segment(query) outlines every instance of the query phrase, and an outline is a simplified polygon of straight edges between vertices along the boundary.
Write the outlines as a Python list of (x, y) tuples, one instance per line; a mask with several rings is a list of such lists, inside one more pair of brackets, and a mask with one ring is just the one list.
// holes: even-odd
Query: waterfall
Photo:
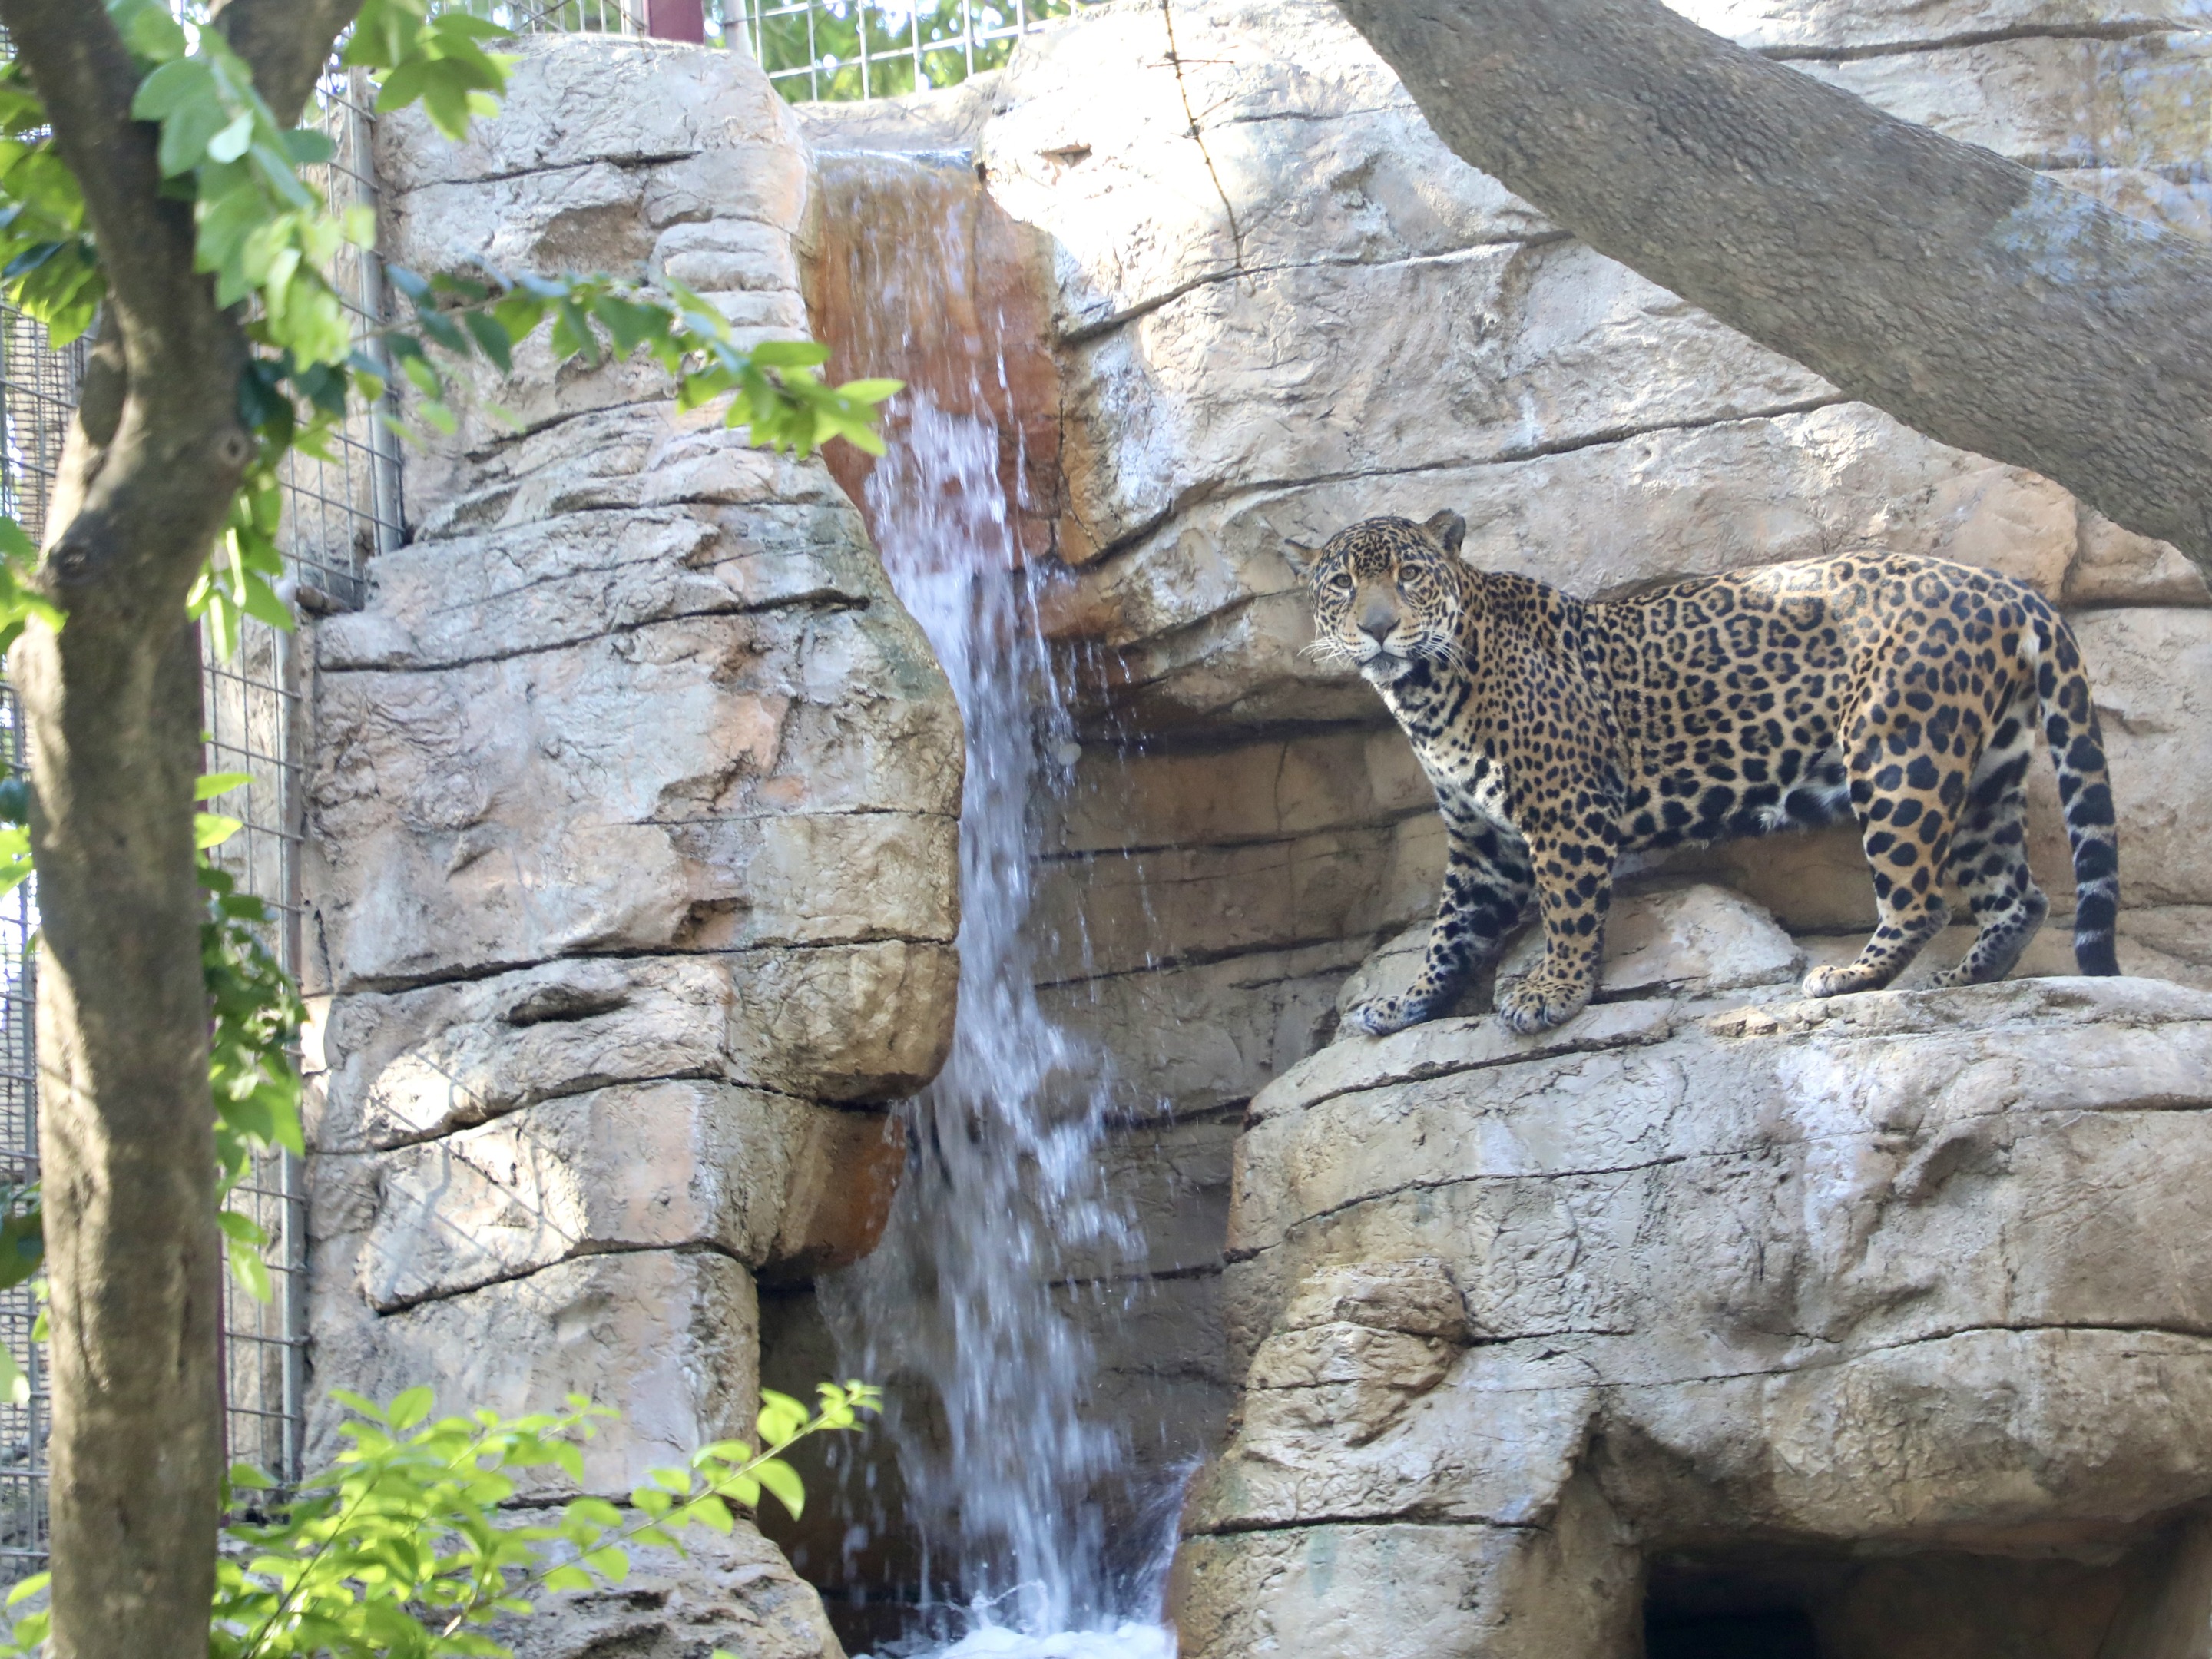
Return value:
[[(1065, 1263), (1133, 1258), (1142, 1242), (1101, 1180), (1109, 1066), (1049, 1019), (1033, 988), (1039, 947), (1032, 906), (1038, 796), (1066, 785), (1075, 749), (1072, 719), (1038, 623), (1041, 572), (1024, 559), (1021, 520), (1026, 458), (1008, 374), (1005, 322), (976, 267), (978, 190), (965, 169), (889, 156), (824, 157), (824, 191), (846, 252), (830, 326), (839, 375), (891, 374), (908, 382), (885, 422), (889, 452), (861, 486), (864, 506), (894, 588), (928, 637), (960, 702), (968, 746), (961, 825), (960, 1002), (951, 1055), (938, 1081), (902, 1107), (909, 1161), (884, 1238), (870, 1259), (821, 1281), (818, 1294), (846, 1374), (890, 1381), (892, 1405), (877, 1437), (896, 1447), (905, 1525), (921, 1539), (924, 1601), (915, 1629), (888, 1651), (1165, 1659), (1173, 1642), (1157, 1625), (1159, 1569), (1116, 1571), (1102, 1501), (1127, 1462), (1120, 1436), (1080, 1413), (1094, 1363), (1090, 1341), (1067, 1307)], [(1165, 1542), (1173, 1516), (1150, 1516)]]

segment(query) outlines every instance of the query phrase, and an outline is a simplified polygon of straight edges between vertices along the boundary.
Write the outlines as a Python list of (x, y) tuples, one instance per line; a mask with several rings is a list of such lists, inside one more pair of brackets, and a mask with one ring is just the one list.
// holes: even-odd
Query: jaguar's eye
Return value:
[(1331, 576), (1326, 584), (1329, 592), (1339, 596), (1350, 596), (1356, 587), (1354, 580), (1348, 572), (1340, 571)]

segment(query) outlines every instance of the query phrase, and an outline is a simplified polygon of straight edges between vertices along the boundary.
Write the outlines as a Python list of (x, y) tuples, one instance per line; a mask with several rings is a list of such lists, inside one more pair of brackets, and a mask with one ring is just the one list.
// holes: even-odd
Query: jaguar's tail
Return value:
[(2038, 641), (2037, 688), (2046, 739), (2057, 772), (2058, 792), (2071, 850), (2075, 892), (2075, 951), (2077, 968), (2083, 975), (2118, 975), (2114, 933), (2118, 896), (2117, 829), (2101, 731), (2075, 636), (2063, 618), (2042, 605), (2033, 606), (2031, 623)]

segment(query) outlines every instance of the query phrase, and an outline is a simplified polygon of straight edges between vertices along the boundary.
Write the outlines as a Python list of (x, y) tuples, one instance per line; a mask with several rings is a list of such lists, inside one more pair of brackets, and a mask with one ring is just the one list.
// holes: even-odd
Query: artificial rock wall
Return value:
[[(1383, 67), (1322, 0), (1121, 0), (1025, 43), (1011, 69), (944, 95), (794, 117), (733, 58), (599, 41), (533, 46), (504, 118), (467, 149), (395, 120), (385, 140), (395, 258), (669, 272), (749, 327), (796, 334), (809, 253), (833, 242), (810, 149), (958, 151), (1038, 263), (1043, 343), (1055, 478), (1033, 478), (1024, 535), (1086, 710), (1077, 788), (1047, 813), (1048, 998), (1109, 1054), (1125, 1110), (1112, 1155), (1148, 1245), (1068, 1293), (1101, 1344), (1096, 1398), (1153, 1472), (1218, 1453), (1193, 1490), (1174, 1603), (1188, 1652), (1375, 1653), (1374, 1587), (1392, 1583), (1409, 1653), (1633, 1652), (1642, 1619), (1792, 1611), (1844, 1653), (2046, 1651), (2194, 1655), (2206, 1449), (2179, 1427), (2203, 1372), (2193, 1199), (2202, 999), (2149, 982), (1883, 996), (1808, 1012), (1786, 988), (1872, 918), (1850, 837), (1795, 838), (1676, 860), (1621, 908), (1604, 1004), (1555, 1038), (1516, 1046), (1479, 1019), (1331, 1046), (1346, 986), (1402, 973), (1443, 856), (1426, 787), (1367, 690), (1304, 661), (1305, 605), (1276, 547), (1376, 512), (1465, 514), (1470, 559), (1601, 594), (1656, 578), (1873, 545), (1990, 563), (2033, 582), (2075, 617), (2100, 690), (2123, 823), (2123, 965), (2181, 986), (2212, 986), (2212, 857), (2193, 830), (2212, 794), (2197, 709), (2212, 666), (2212, 594), (2173, 551), (2106, 525), (2046, 480), (1929, 443), (1589, 251), (1443, 149)], [(605, 1486), (747, 1416), (759, 1285), (796, 1310), (810, 1273), (863, 1247), (895, 1158), (875, 1109), (933, 1069), (950, 1018), (957, 721), (829, 475), (744, 450), (633, 366), (556, 374), (526, 357), (495, 400), (523, 420), (511, 436), (477, 410), (409, 471), (411, 545), (380, 561), (368, 608), (316, 629), (318, 773), (310, 832), (328, 1071), (315, 1159), (317, 1381), (386, 1392), (417, 1380), (510, 1409), (582, 1386), (630, 1413), (592, 1465)], [(1707, 26), (2192, 234), (2212, 224), (2200, 180), (2203, 7), (2137, 11), (2080, 0), (1685, 1)], [(724, 1575), (791, 1614), (793, 1643), (827, 1643), (803, 1594), (763, 1554)], [(2067, 887), (2046, 793), (2035, 853), (2059, 915), (2025, 972), (2062, 970)], [(826, 1355), (791, 1317), (790, 1381), (821, 1376)], [(723, 1593), (670, 1578), (663, 1625)]]
[[(1443, 149), (1389, 73), (1323, 0), (1129, 0), (1026, 43), (1006, 71), (943, 95), (804, 116), (820, 146), (964, 149), (1005, 214), (1048, 238), (1064, 493), (1054, 515), (1053, 611), (1090, 709), (1077, 789), (1051, 809), (1048, 995), (1112, 1055), (1127, 1098), (1117, 1163), (1149, 1242), (1101, 1313), (1098, 1401), (1158, 1462), (1227, 1445), (1194, 1492), (1175, 1602), (1188, 1652), (1377, 1653), (1376, 1586), (1397, 1583), (1406, 1653), (1632, 1652), (1648, 1582), (1657, 1615), (1733, 1617), (1751, 1602), (1818, 1620), (1838, 1651), (1972, 1652), (2195, 1617), (2167, 1594), (2203, 1481), (2197, 1442), (2081, 1382), (2137, 1364), (2054, 1332), (2111, 1320), (2118, 1346), (2185, 1389), (2203, 1322), (2178, 1279), (2125, 1302), (2109, 1279), (2187, 1207), (2171, 1192), (2131, 1231), (2019, 1236), (2075, 1183), (2112, 1193), (2134, 1180), (2100, 1152), (2015, 1152), (2078, 1106), (2106, 1133), (2192, 1169), (2194, 1003), (2160, 988), (1896, 999), (1899, 1012), (1793, 1011), (1786, 990), (1808, 963), (1853, 950), (1873, 911), (1856, 836), (1845, 831), (1685, 854), (1648, 873), (1614, 923), (1606, 1007), (1525, 1053), (1477, 1021), (1394, 1048), (1328, 1042), (1354, 988), (1407, 972), (1443, 860), (1429, 792), (1366, 688), (1305, 660), (1306, 602), (1276, 549), (1376, 513), (1465, 514), (1468, 558), (1600, 596), (1655, 580), (1861, 548), (1905, 549), (2006, 569), (2063, 606), (2083, 638), (2111, 748), (2123, 838), (2122, 962), (2131, 974), (2212, 988), (2212, 854), (2197, 833), (2212, 785), (2198, 715), (2212, 659), (2212, 593), (2173, 550), (2118, 530), (2045, 479), (1928, 441), (1594, 252)], [(2204, 9), (2059, 0), (1682, 0), (1697, 21), (2186, 234), (2212, 231), (2203, 183)], [(1955, 1417), (1956, 1442), (1924, 1453), (1957, 1503), (1941, 1522), (1746, 1498), (1819, 1423), (1863, 1408), (1869, 1421), (1816, 1478), (1911, 1486), (1917, 1413)], [(2062, 1067), (1954, 1108), (1951, 1091), (2042, 1030), (2143, 1069), (2106, 1097)], [(1813, 1145), (1874, 1148), (1815, 1219), (1744, 1218), (1737, 1159), (1765, 1146), (1757, 1182), (1808, 1183)], [(1854, 1250), (2008, 1261), (2053, 1288), (2008, 1301), (1989, 1285), (1871, 1284)], [(1887, 1343), (1929, 1376), (1728, 1434), (1753, 1395), (1887, 1375), (1844, 1363)], [(2023, 974), (2067, 972), (2069, 883), (2047, 771), (2035, 773), (2035, 856), (2055, 916)], [(2063, 1536), (2044, 1571), (2081, 1591), (2072, 1634), (2036, 1633), (2019, 1556)], [(1650, 1440), (1721, 1484), (1695, 1504), (1618, 1447)], [(1522, 1449), (1514, 1411), (1565, 1377), (1593, 1392)], [(1723, 1361), (1674, 1347), (1675, 1326), (1712, 1332), (1741, 1385), (1691, 1388)], [(1582, 1528), (1603, 1548), (1547, 1564), (1507, 1547)], [(1904, 1553), (1887, 1580), (1855, 1579), (1835, 1561), (1866, 1548)], [(1595, 1498), (1608, 1445), (1643, 1485)], [(1984, 1455), (2017, 1489), (2000, 1502), (1961, 1470)], [(2011, 1637), (1975, 1622), (1975, 1598), (2021, 1607)], [(1812, 1050), (1833, 1075), (1904, 1067), (1863, 1086), (1807, 1081)], [(1885, 1595), (1928, 1613), (1924, 1632), (1881, 1622)], [(1919, 1325), (1863, 1310), (1934, 1297)], [(2080, 1437), (2108, 1413), (2130, 1452)], [(2041, 1390), (2012, 1422), (1987, 1396)], [(2107, 1455), (2118, 1473), (2093, 1499), (2080, 1483)], [(1799, 1579), (1767, 1560), (1796, 1549), (1814, 1559)], [(1768, 1024), (1706, 1027), (1749, 1004)], [(1690, 1404), (1620, 1404), (1636, 1388)], [(1708, 1557), (1758, 1558), (1733, 1578)]]
[[(428, 1382), (444, 1409), (547, 1409), (577, 1391), (622, 1413), (586, 1453), (586, 1486), (616, 1495), (708, 1440), (750, 1435), (757, 1388), (757, 1285), (850, 1259), (873, 1244), (903, 1155), (884, 1109), (942, 1063), (956, 988), (954, 866), (962, 760), (957, 712), (925, 642), (890, 592), (856, 512), (820, 463), (753, 451), (706, 410), (680, 416), (659, 372), (631, 364), (554, 372), (526, 347), (505, 384), (475, 381), (455, 434), (408, 465), (409, 544), (374, 562), (367, 605), (313, 627), (315, 759), (307, 839), (323, 1076), (312, 1133), (313, 1444), (331, 1450), (337, 1385), (378, 1397)], [(380, 147), (388, 256), (411, 268), (665, 272), (704, 294), (750, 338), (805, 337), (795, 270), (812, 198), (807, 151), (789, 112), (744, 56), (559, 38), (526, 50), (501, 117), (456, 147), (405, 115), (386, 121)], [(795, 1658), (838, 1651), (812, 1594), (744, 1527), (685, 1566), (662, 1561), (610, 1604), (585, 1601), (532, 1637), (532, 1653), (660, 1653), (670, 1641)]]

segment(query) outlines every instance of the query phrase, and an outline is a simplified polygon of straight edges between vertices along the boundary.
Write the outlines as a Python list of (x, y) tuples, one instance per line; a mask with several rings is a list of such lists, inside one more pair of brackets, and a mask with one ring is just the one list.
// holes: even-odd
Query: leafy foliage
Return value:
[[(210, 1079), (215, 1109), (219, 1192), (226, 1197), (251, 1174), (256, 1157), (280, 1148), (305, 1155), (301, 1111), (301, 1083), (293, 1056), (307, 1011), (295, 987), (265, 940), (265, 931), (275, 919), (261, 897), (238, 890), (236, 879), (207, 857), (207, 853), (243, 826), (224, 814), (196, 813), (199, 884), (207, 896), (207, 913), (201, 927), (203, 974), (210, 1000)], [(224, 1207), (216, 1218), (229, 1244), (228, 1261), (243, 1289), (257, 1301), (268, 1302), (273, 1288), (262, 1252), (270, 1241), (264, 1227), (242, 1211)], [(196, 798), (204, 801), (252, 782), (250, 774), (214, 774), (199, 780)]]
[(439, 131), (457, 141), (465, 137), (471, 117), (492, 113), (503, 87), (507, 59), (485, 51), (480, 42), (507, 33), (492, 22), (461, 11), (447, 10), (429, 19), (420, 0), (367, 0), (357, 17), (343, 60), (349, 66), (385, 71), (377, 106), (380, 112), (402, 108), (419, 100)]
[[(4, 651), (32, 621), (52, 627), (60, 626), (60, 612), (30, 586), (37, 551), (19, 526), (10, 518), (0, 514), (0, 653)], [(21, 776), (0, 777), (0, 899), (12, 893), (33, 872), (29, 840), (27, 785)], [(4, 1279), (5, 1260), (0, 1256), (0, 1287), (16, 1281)], [(4, 1371), (0, 1370), (0, 1387), (4, 1387)]]
[[(351, 1443), (335, 1464), (282, 1498), (265, 1474), (242, 1464), (231, 1469), (227, 1500), (264, 1500), (268, 1516), (227, 1522), (210, 1620), (210, 1659), (365, 1659), (368, 1657), (504, 1659), (510, 1652), (483, 1629), (495, 1619), (534, 1612), (533, 1596), (622, 1583), (634, 1547), (656, 1546), (684, 1551), (683, 1534), (695, 1527), (730, 1534), (738, 1506), (752, 1506), (765, 1488), (797, 1515), (804, 1498), (799, 1478), (781, 1454), (808, 1435), (854, 1429), (881, 1404), (878, 1389), (851, 1382), (820, 1384), (815, 1408), (763, 1389), (758, 1443), (724, 1441), (695, 1452), (688, 1468), (656, 1469), (624, 1508), (599, 1497), (578, 1497), (556, 1509), (511, 1507), (522, 1472), (552, 1468), (579, 1486), (584, 1480), (581, 1446), (613, 1413), (573, 1395), (565, 1412), (504, 1419), (489, 1411), (431, 1420), (432, 1391), (410, 1389), (385, 1407), (340, 1392), (353, 1415), (339, 1431)], [(45, 1613), (21, 1615), (0, 1655), (25, 1655), (46, 1636)], [(10, 1606), (38, 1594), (44, 1575), (12, 1592)]]
[(477, 353), (501, 374), (512, 373), (514, 347), (550, 318), (549, 345), (556, 361), (578, 360), (587, 368), (643, 351), (676, 380), (678, 404), (685, 410), (728, 395), (727, 426), (744, 426), (752, 443), (805, 453), (838, 436), (878, 455), (884, 447), (872, 428), (876, 406), (902, 387), (896, 380), (871, 380), (829, 387), (810, 373), (830, 357), (829, 348), (812, 342), (765, 342), (741, 349), (726, 320), (707, 301), (672, 280), (659, 292), (604, 278), (441, 275), (427, 279), (396, 266), (386, 274), (415, 309), (416, 331), (394, 331), (384, 337), (387, 349), (423, 397), (423, 418), (450, 433), (455, 420), (444, 401), (448, 383), (425, 344), (464, 359)]
[(88, 327), (105, 294), (105, 281), (84, 222), (84, 205), (76, 177), (62, 161), (51, 139), (43, 104), (27, 85), (21, 62), (11, 59), (0, 67), (0, 292), (44, 323), (57, 349), (75, 341)]

